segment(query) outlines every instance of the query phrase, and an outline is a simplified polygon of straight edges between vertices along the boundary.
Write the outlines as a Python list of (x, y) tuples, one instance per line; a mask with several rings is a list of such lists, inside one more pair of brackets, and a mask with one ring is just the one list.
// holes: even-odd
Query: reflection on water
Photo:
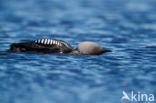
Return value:
[[(156, 29), (155, 0), (142, 0), (141, 2), (138, 0), (117, 0), (119, 1), (111, 0), (75, 0), (77, 1), (69, 0), (65, 1), (61, 0), (12, 0), (13, 1), (0, 0), (0, 41), (1, 49), (0, 47), (1, 54), (9, 54), (7, 55), (0, 55), (0, 64), (1, 62), (0, 71), (0, 101), (3, 103), (75, 103), (105, 103), (103, 102), (112, 103), (119, 103), (122, 96), (122, 91), (141, 91), (145, 93), (156, 93), (156, 79), (155, 81), (156, 73), (156, 65), (155, 61), (156, 55)], [(86, 41), (93, 41), (102, 45), (103, 47), (111, 49), (113, 52), (104, 54), (99, 56), (80, 56), (48, 54), (44, 55), (39, 54), (17, 53), (10, 53), (2, 52), (8, 49), (10, 44), (16, 42), (26, 41), (39, 39), (42, 38), (51, 38), (65, 40), (75, 47), (79, 42)]]

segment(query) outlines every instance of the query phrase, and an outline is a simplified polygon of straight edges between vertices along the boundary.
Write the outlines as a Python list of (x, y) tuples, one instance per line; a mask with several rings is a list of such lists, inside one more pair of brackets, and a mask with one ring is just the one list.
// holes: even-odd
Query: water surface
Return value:
[(9, 0), (11, 1), (4, 0), (0, 0), (0, 52), (8, 50), (10, 43), (34, 40), (44, 38), (60, 39), (69, 42), (76, 49), (77, 44), (83, 41), (93, 41), (98, 43), (104, 47), (113, 51), (113, 52), (104, 54), (99, 56), (76, 56), (65, 54), (66, 55), (48, 54), (44, 55), (40, 54), (18, 53), (6, 53), (9, 55), (0, 55), (0, 102), (3, 103), (119, 103), (122, 96), (122, 92), (123, 90), (129, 93), (133, 91), (137, 93), (139, 91), (142, 93), (156, 94), (156, 14), (156, 0), (78, 0)]

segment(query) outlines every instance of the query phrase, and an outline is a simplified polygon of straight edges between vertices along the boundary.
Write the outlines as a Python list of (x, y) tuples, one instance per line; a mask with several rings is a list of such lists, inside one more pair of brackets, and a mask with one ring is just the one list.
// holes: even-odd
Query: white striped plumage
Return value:
[(50, 45), (54, 44), (53, 43), (52, 39), (51, 41), (50, 39)]
[(61, 46), (59, 41), (58, 44), (60, 46)]
[(54, 42), (51, 44), (55, 44), (55, 40), (51, 40)]
[(48, 39), (44, 39), (46, 40), (45, 45), (48, 44)]
[(50, 40), (48, 38), (47, 42), (48, 46), (50, 44)]
[(35, 43), (47, 45), (51, 46), (49, 45), (54, 45), (62, 47), (66, 47), (72, 49), (72, 47), (67, 43), (61, 40), (49, 39), (38, 39), (40, 40), (36, 40)]
[(44, 39), (41, 39), (41, 42), (39, 43), (44, 44)]
[(58, 41), (56, 40), (55, 39), (55, 44), (58, 45)]
[(43, 39), (44, 41), (43, 45), (44, 44), (46, 44), (47, 40), (48, 39)]

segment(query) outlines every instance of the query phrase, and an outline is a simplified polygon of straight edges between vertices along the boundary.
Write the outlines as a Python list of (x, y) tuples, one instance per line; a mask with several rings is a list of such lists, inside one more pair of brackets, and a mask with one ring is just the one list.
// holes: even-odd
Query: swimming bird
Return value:
[(56, 53), (60, 54), (67, 53), (74, 55), (99, 55), (106, 52), (111, 52), (110, 50), (106, 50), (102, 48), (99, 44), (93, 42), (89, 42), (89, 41), (79, 43), (77, 48), (75, 49), (68, 43), (62, 40), (50, 39), (40, 39), (38, 40), (33, 41), (29, 42), (15, 43), (14, 43), (10, 45), (10, 49), (7, 51), (12, 52), (30, 52), (47, 53)]

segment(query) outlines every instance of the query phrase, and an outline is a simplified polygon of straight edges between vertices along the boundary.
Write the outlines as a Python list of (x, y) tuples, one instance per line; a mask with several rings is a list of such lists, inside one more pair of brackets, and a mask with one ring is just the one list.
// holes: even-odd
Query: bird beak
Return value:
[(112, 52), (112, 50), (103, 50), (103, 53), (110, 52)]

